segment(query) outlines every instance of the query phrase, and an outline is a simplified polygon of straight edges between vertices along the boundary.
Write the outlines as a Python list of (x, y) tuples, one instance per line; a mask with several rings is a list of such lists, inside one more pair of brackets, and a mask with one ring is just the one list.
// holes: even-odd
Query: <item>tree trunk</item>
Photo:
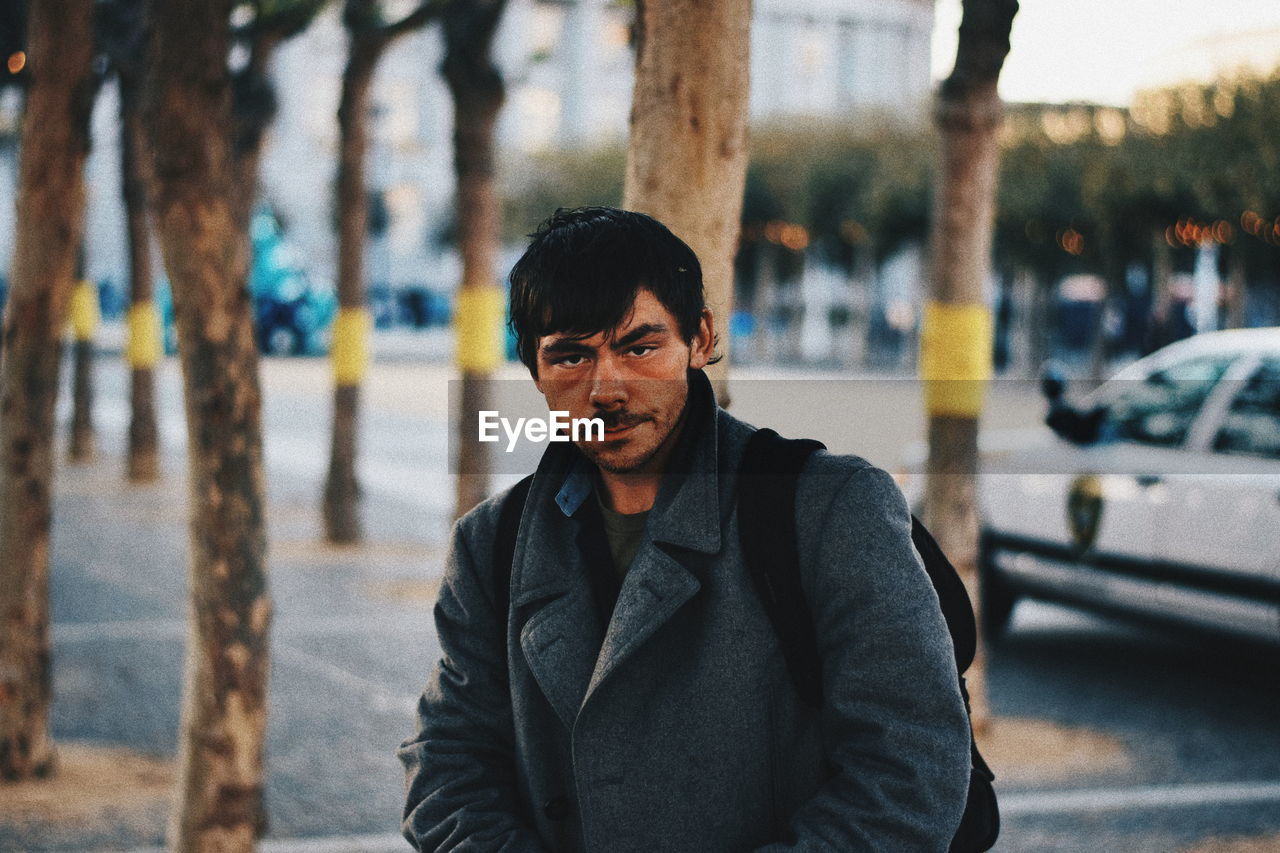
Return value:
[(349, 57), (343, 76), (339, 109), (340, 151), (338, 174), (339, 232), (338, 279), (339, 318), (335, 326), (332, 359), (335, 382), (330, 462), (324, 495), (324, 522), (327, 540), (336, 543), (351, 543), (361, 539), (362, 528), (358, 505), (360, 489), (355, 468), (357, 452), (359, 390), (368, 358), (369, 315), (365, 307), (364, 254), (368, 223), (365, 165), (368, 145), (369, 95), (375, 69), (386, 43), (380, 38), (354, 33), (350, 37)]
[[(983, 301), (983, 286), (989, 272), (999, 153), (997, 135), (1002, 110), (996, 84), (1009, 46), (1009, 31), (1018, 7), (1016, 0), (965, 0), (955, 70), (941, 86), (934, 115), (940, 135), (940, 164), (930, 229), (930, 301), (926, 306), (920, 361), (929, 419), (929, 458), (926, 468), (925, 522), (959, 570), (980, 613), (976, 573), (979, 525), (976, 501), (977, 432), (985, 388), (992, 366), (992, 315)], [(975, 728), (984, 728), (988, 716), (983, 682), (984, 664), (980, 642), (979, 655), (969, 673)]]
[(130, 422), (127, 453), (127, 475), (130, 482), (153, 482), (159, 476), (159, 441), (154, 386), (154, 371), (163, 353), (161, 321), (153, 300), (154, 295), (150, 238), (146, 209), (145, 132), (142, 120), (140, 98), (136, 81), (122, 74), (120, 78), (120, 96), (122, 193), (126, 219), (130, 276), (130, 303), (126, 357), (130, 370)]
[(503, 298), (497, 283), (497, 259), (500, 238), (501, 206), (495, 181), (494, 130), (505, 93), (503, 80), (490, 55), (493, 36), (505, 5), (505, 0), (479, 0), (471, 5), (452, 4), (444, 14), (447, 55), (443, 69), (455, 106), (454, 154), (457, 185), (457, 234), (463, 269), (456, 319), (456, 357), (461, 374), (461, 412), (457, 426), (458, 449), (455, 518), (464, 514), (487, 495), (490, 470), (486, 446), (474, 440), (477, 412), (488, 405), (490, 375), (502, 361)]
[(91, 460), (95, 452), (95, 434), (92, 415), (93, 399), (95, 341), (99, 319), (98, 291), (91, 281), (84, 278), (81, 270), (79, 280), (73, 288), (70, 305), (71, 325), (73, 336), (72, 351), (73, 355), (72, 412), (69, 431), (68, 458), (71, 463), (83, 463)]
[(338, 175), (339, 233), (338, 284), (339, 312), (335, 324), (331, 357), (334, 379), (334, 397), (330, 460), (323, 501), (323, 516), (327, 540), (334, 543), (352, 543), (363, 537), (359, 509), (360, 489), (356, 468), (360, 385), (369, 363), (369, 337), (372, 321), (365, 304), (364, 258), (369, 216), (365, 171), (370, 113), (370, 90), (381, 55), (394, 39), (423, 25), (434, 9), (424, 5), (392, 25), (383, 25), (377, 4), (372, 0), (347, 0), (343, 18), (349, 30), (349, 49), (339, 106), (340, 152)]
[(47, 726), (51, 695), (48, 599), (49, 538), (51, 518), (52, 446), (60, 348), (84, 221), (84, 165), (89, 143), (89, 120), (95, 88), (91, 73), (93, 0), (45, 0), (31, 5), (28, 35), (30, 84), (27, 95), (17, 205), (18, 214), (0, 365), (0, 615), (0, 779), (13, 780), (45, 775), (52, 769), (53, 753)]
[(231, 90), (226, 61), (232, 0), (193, 0), (183, 4), (154, 3), (152, 9), (145, 116), (154, 163), (154, 211), (160, 245), (173, 288), (187, 414), (190, 497), (190, 620), (180, 737), (179, 792), (170, 828), (170, 846), (178, 851), (251, 850), (266, 824), (262, 806), (263, 752), (268, 680), (268, 629), (272, 609), (266, 586), (264, 492), (257, 352), (247, 283), (249, 247), (237, 207), (231, 133)]
[(240, 230), (247, 232), (257, 198), (262, 148), (267, 129), (276, 111), (276, 101), (269, 74), (270, 60), (284, 37), (274, 30), (267, 29), (257, 34), (250, 44), (248, 67), (240, 73), (238, 95), (233, 102), (232, 114), (233, 124), (231, 164), (232, 174), (231, 190), (232, 208)]
[(73, 342), (73, 407), (68, 448), (68, 459), (74, 463), (83, 463), (92, 460), (95, 454), (95, 433), (92, 416), (93, 398), (93, 365), (95, 346), (93, 338), (77, 338)]
[(688, 0), (642, 0), (636, 4), (636, 70), (624, 191), (624, 207), (653, 215), (689, 244), (700, 260), (708, 303), (714, 315), (722, 361), (709, 370), (722, 403), (728, 404), (727, 375), (733, 288), (733, 262), (737, 247), (746, 174), (751, 0), (727, 0), (711, 3)]

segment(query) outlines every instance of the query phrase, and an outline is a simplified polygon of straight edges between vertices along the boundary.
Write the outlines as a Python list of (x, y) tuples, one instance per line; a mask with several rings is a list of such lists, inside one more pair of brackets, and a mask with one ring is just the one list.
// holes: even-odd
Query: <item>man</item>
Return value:
[(805, 464), (796, 493), (796, 525), (802, 580), (817, 631), (825, 694), (820, 712), (797, 697), (774, 630), (745, 570), (734, 506), (739, 462), (753, 428), (718, 409), (702, 368), (713, 360), (714, 322), (704, 303), (700, 266), (692, 251), (658, 222), (644, 215), (599, 207), (559, 212), (540, 228), (511, 274), (512, 321), (522, 359), (551, 409), (604, 420), (604, 440), (549, 444), (529, 487), (509, 576), (493, 561), (502, 494), (458, 521), (435, 615), (443, 655), (419, 703), (419, 732), (399, 750), (409, 779), (403, 831), (419, 849), (542, 851), (946, 850), (964, 808), (971, 741), (948, 636), (934, 592), (911, 545), (909, 513), (890, 476), (860, 459), (818, 453)]

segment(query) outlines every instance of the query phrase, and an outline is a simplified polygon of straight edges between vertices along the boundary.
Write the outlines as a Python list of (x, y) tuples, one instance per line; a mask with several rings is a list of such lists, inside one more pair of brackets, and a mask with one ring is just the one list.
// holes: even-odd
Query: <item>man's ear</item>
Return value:
[(701, 369), (709, 363), (713, 355), (715, 338), (714, 329), (714, 320), (710, 309), (704, 307), (702, 310), (698, 329), (691, 343), (690, 362), (689, 366), (694, 369)]

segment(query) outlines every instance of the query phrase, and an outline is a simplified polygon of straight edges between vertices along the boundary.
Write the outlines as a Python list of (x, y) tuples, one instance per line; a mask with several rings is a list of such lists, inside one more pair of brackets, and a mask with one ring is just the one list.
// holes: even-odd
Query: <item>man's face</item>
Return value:
[(675, 318), (648, 289), (639, 289), (630, 311), (616, 328), (584, 337), (555, 333), (538, 338), (536, 387), (544, 394), (550, 411), (568, 411), (571, 418), (602, 418), (606, 427), (603, 441), (578, 442), (579, 448), (603, 470), (613, 473), (654, 473), (661, 470), (668, 454), (688, 396), (687, 370), (704, 368), (711, 356), (714, 337), (710, 312), (704, 310), (697, 335), (686, 344)]

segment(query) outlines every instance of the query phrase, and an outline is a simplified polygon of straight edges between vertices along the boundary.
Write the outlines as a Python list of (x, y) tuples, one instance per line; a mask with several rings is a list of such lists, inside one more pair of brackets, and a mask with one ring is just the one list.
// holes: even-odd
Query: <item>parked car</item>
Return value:
[[(261, 208), (254, 213), (250, 228), (252, 248), (249, 288), (253, 301), (255, 326), (260, 351), (271, 354), (322, 355), (328, 351), (333, 323), (338, 307), (336, 293), (331, 283), (312, 278), (299, 263), (274, 214), (268, 208)], [(164, 322), (165, 351), (172, 353), (177, 349), (176, 331), (174, 326), (172, 297), (167, 279), (161, 279), (156, 286), (156, 301)]]
[(978, 506), (983, 523), (979, 567), (987, 636), (1000, 636), (1019, 597), (1037, 598), (1120, 615), (1208, 629), (1280, 643), (1280, 328), (1205, 333), (1171, 345), (1133, 364), (1075, 404), (1065, 403), (1059, 381), (1044, 382), (1050, 401), (1049, 427), (1037, 435), (984, 436)]

